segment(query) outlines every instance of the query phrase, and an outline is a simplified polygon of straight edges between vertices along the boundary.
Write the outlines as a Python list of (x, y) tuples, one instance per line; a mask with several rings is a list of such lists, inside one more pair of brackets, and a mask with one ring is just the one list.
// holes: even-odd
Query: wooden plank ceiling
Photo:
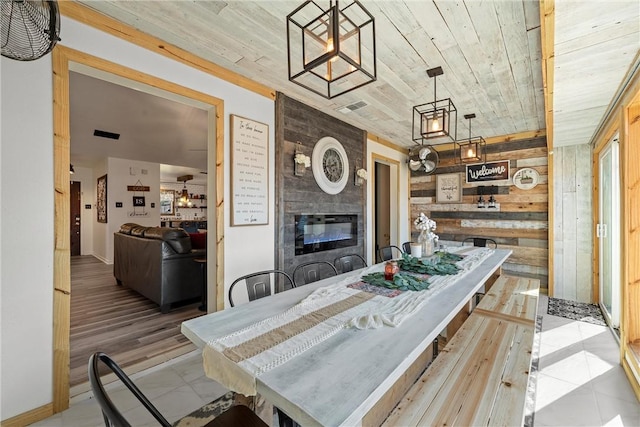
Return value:
[[(545, 129), (544, 102), (541, 67), (540, 20), (538, 0), (462, 1), (407, 1), (395, 0), (377, 1), (363, 0), (363, 5), (375, 16), (376, 30), (378, 78), (376, 82), (328, 101), (287, 80), (286, 18), (302, 1), (104, 1), (82, 0), (84, 5), (249, 78), (273, 88), (349, 123), (401, 146), (412, 147), (411, 132), (412, 106), (434, 100), (433, 81), (426, 74), (426, 69), (441, 66), (445, 73), (437, 79), (437, 98), (451, 98), (458, 109), (458, 139), (468, 137), (468, 129), (464, 114), (475, 113), (477, 117), (472, 124), (473, 136), (491, 137)], [(564, 67), (578, 67), (589, 60), (583, 55), (575, 66), (571, 55), (581, 44), (577, 36), (587, 36), (591, 45), (610, 33), (562, 35), (556, 26), (556, 36), (568, 53), (566, 61), (556, 60), (556, 99), (562, 108), (554, 118), (563, 138), (581, 123), (580, 111), (592, 109), (593, 104), (581, 89), (580, 108), (565, 93), (574, 93), (583, 80), (599, 80), (591, 74), (583, 76), (574, 69), (569, 77), (564, 72)], [(607, 77), (612, 83), (601, 91), (599, 105), (608, 104), (630, 62), (621, 60)], [(575, 32), (574, 20), (588, 21), (595, 10), (587, 10), (578, 16), (562, 12), (562, 25)], [(620, 19), (614, 11), (603, 15), (601, 27), (609, 28), (610, 19)], [(367, 104), (363, 107), (346, 113), (344, 107), (362, 101)], [(631, 20), (625, 20), (624, 28), (629, 38), (633, 30)], [(634, 16), (626, 1), (621, 14)], [(558, 6), (558, 10), (569, 10), (569, 6)], [(578, 142), (587, 143), (589, 138), (585, 136)], [(588, 1), (594, 4), (603, 5), (598, 1)], [(569, 90), (561, 88), (566, 83)]]

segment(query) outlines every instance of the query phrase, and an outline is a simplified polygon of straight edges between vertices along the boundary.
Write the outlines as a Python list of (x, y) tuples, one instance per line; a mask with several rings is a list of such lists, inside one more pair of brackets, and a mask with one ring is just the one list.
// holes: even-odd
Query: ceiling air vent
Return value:
[(94, 131), (94, 136), (117, 140), (121, 137), (119, 133), (114, 133), (96, 129)]
[(368, 105), (366, 102), (362, 101), (358, 101), (358, 102), (341, 107), (336, 111), (338, 111), (345, 114), (355, 110), (359, 109)]

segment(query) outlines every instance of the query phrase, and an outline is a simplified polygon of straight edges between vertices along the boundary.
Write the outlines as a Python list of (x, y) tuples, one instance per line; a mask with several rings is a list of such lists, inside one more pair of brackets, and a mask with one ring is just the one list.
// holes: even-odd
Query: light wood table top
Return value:
[[(257, 392), (303, 426), (345, 426), (359, 425), (366, 414), (405, 371), (428, 347), (437, 336), (511, 254), (510, 250), (497, 250), (471, 272), (436, 295), (398, 327), (387, 327), (366, 330), (346, 329), (285, 363), (257, 377)], [(182, 333), (200, 348), (208, 342), (280, 313), (296, 304), (317, 288), (335, 283), (338, 278), (329, 278), (239, 306), (186, 321), (182, 325)], [(354, 283), (359, 277), (359, 271), (353, 271)], [(340, 275), (338, 280), (343, 280), (348, 275)]]

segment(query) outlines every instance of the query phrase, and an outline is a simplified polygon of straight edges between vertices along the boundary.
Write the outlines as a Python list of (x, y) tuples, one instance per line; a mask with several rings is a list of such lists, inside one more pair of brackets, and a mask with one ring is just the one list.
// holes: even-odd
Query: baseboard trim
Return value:
[(33, 423), (40, 421), (53, 415), (53, 402), (42, 406), (0, 422), (0, 426), (5, 427), (19, 427), (26, 426)]

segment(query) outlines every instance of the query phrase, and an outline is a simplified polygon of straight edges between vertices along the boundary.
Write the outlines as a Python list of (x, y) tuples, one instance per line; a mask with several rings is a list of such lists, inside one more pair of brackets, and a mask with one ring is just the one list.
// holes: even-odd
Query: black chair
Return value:
[(334, 265), (339, 273), (344, 273), (352, 271), (359, 268), (367, 267), (367, 263), (363, 257), (357, 254), (349, 254), (336, 258), (334, 261)]
[(273, 280), (274, 284), (273, 289), (277, 293), (295, 287), (295, 284), (291, 277), (286, 272), (279, 270), (265, 270), (242, 276), (235, 280), (231, 285), (228, 292), (229, 301), (232, 308), (234, 304), (232, 295), (235, 285), (244, 280), (249, 301), (252, 301), (272, 294), (272, 281), (271, 276), (274, 275)]
[(463, 239), (462, 246), (463, 246), (468, 242), (473, 242), (473, 246), (478, 247), (489, 247), (495, 249), (497, 248), (497, 244), (495, 240), (488, 238), (470, 237)]
[[(400, 258), (403, 252), (400, 248), (394, 245), (383, 247), (378, 249), (377, 254), (378, 262), (387, 261), (393, 259)], [(398, 252), (398, 256), (394, 257), (393, 251), (394, 249)]]
[(325, 278), (338, 275), (338, 272), (334, 265), (326, 261), (315, 261), (301, 264), (296, 267), (293, 272), (293, 279), (296, 286), (308, 284)]
[(411, 242), (404, 242), (402, 245), (402, 251), (407, 254), (411, 254)]
[[(172, 426), (122, 370), (117, 363), (104, 353), (97, 352), (89, 357), (88, 369), (89, 377), (94, 396), (102, 411), (106, 427), (130, 427), (131, 425), (117, 408), (107, 393), (101, 381), (99, 370), (101, 362), (115, 374), (158, 422), (162, 427), (168, 427)], [(216, 410), (211, 411), (197, 411), (199, 416), (187, 416), (189, 420), (188, 425), (194, 425), (193, 420), (201, 420), (199, 425), (210, 427), (235, 426), (258, 427), (268, 427), (250, 408), (240, 405), (232, 406), (226, 410), (221, 409), (226, 405), (215, 405)], [(207, 412), (206, 416), (202, 418), (203, 412)], [(179, 420), (173, 424), (179, 424)]]

